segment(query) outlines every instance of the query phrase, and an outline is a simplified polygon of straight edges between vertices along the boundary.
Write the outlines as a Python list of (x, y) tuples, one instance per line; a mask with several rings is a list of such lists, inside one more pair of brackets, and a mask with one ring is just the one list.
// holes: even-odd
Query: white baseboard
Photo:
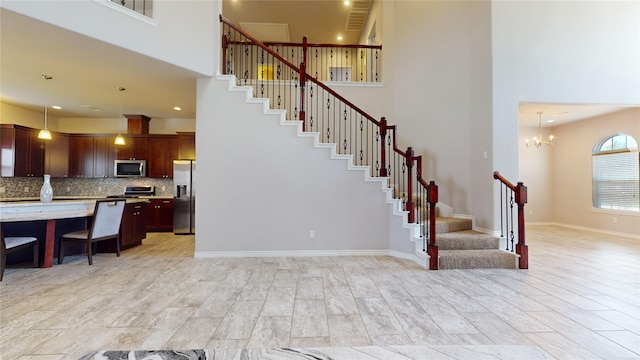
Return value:
[(633, 239), (640, 240), (640, 235), (618, 232), (581, 226), (568, 224), (552, 222), (530, 222), (525, 225), (530, 226), (556, 226), (574, 229), (594, 232), (608, 235), (624, 237)]
[(225, 251), (203, 252), (194, 252), (194, 258), (226, 258), (249, 257), (301, 257), (324, 256), (385, 256), (390, 255), (390, 250), (292, 250), (290, 251), (285, 250), (281, 251)]
[(331, 256), (389, 256), (415, 262), (423, 267), (427, 268), (428, 256), (424, 259), (414, 254), (409, 254), (391, 250), (302, 250), (298, 251), (229, 251), (207, 252), (194, 252), (194, 258), (239, 258), (243, 257), (247, 258), (254, 257), (308, 257)]

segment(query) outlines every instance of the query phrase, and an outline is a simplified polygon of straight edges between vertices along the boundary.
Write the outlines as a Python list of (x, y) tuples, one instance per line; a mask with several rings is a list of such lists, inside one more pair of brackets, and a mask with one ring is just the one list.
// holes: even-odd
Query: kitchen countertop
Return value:
[[(49, 203), (43, 203), (35, 200), (31, 201), (27, 200), (17, 201), (0, 202), (0, 221), (4, 222), (21, 221), (32, 221), (71, 218), (84, 217), (92, 215), (95, 207), (95, 200), (104, 198), (87, 199), (87, 197), (83, 197), (83, 200), (55, 200)], [(149, 199), (135, 198), (128, 198), (126, 203), (146, 203)]]

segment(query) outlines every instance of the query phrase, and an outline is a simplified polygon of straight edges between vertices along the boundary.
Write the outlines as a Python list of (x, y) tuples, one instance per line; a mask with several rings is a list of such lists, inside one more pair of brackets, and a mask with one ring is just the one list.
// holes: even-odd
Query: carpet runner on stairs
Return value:
[(517, 256), (513, 253), (500, 250), (500, 238), (472, 230), (472, 220), (449, 217), (436, 217), (436, 231), (437, 235), (436, 240), (439, 251), (439, 269), (461, 269), (494, 268), (517, 269)]

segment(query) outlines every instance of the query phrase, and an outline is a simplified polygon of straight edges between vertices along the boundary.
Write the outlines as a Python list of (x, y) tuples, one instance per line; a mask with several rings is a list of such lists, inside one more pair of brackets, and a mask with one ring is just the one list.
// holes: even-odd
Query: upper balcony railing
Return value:
[[(284, 59), (293, 64), (305, 63), (307, 72), (316, 80), (326, 82), (371, 82), (376, 83), (382, 81), (381, 73), (382, 45), (352, 45), (299, 43), (263, 42), (266, 46)], [(226, 73), (235, 74), (239, 78), (270, 80), (276, 79), (278, 64), (264, 59), (248, 58), (252, 55), (261, 54), (256, 43), (243, 38), (228, 38), (227, 51), (233, 61), (227, 65)], [(249, 63), (260, 64), (258, 67), (251, 69), (257, 73), (244, 73), (239, 69), (248, 70), (244, 65)]]
[(113, 2), (121, 5), (131, 10), (150, 18), (152, 18), (153, 0), (110, 0)]

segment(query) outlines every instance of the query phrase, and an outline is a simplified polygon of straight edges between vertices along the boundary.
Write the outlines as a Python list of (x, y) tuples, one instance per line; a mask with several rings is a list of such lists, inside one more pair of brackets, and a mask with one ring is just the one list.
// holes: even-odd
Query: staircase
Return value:
[[(436, 207), (436, 225), (437, 243), (439, 250), (438, 259), (438, 269), (480, 269), (487, 268), (518, 269), (518, 255), (512, 252), (501, 250), (501, 242), (499, 237), (473, 230), (473, 221), (469, 218), (442, 216)], [(419, 239), (420, 235), (415, 233), (414, 238)]]
[(517, 268), (517, 259), (515, 254), (508, 252), (499, 249), (500, 239), (497, 237), (472, 230), (470, 219), (447, 218), (438, 217), (436, 226), (439, 251), (439, 269), (460, 269), (483, 268), (498, 268), (513, 269)]
[[(500, 238), (473, 230), (473, 223), (471, 219), (440, 216), (436, 207), (435, 225), (436, 245), (426, 243), (433, 239), (425, 229), (430, 228), (427, 206), (433, 207), (437, 201), (437, 186), (432, 182), (427, 185), (421, 175), (421, 156), (415, 156), (410, 146), (405, 152), (396, 147), (396, 126), (388, 126), (384, 118), (377, 121), (364, 113), (328, 89), (323, 90), (317, 80), (309, 81), (305, 89), (305, 75), (299, 80), (293, 76), (299, 70), (290, 64), (292, 77), (287, 79), (279, 79), (281, 72), (278, 66), (276, 81), (253, 80), (248, 71), (233, 70), (229, 73), (242, 75), (243, 79), (238, 79), (234, 76), (222, 75), (218, 78), (230, 81), (229, 90), (247, 92), (247, 102), (254, 102), (260, 98), (264, 100), (264, 114), (282, 113), (281, 125), (297, 127), (297, 137), (313, 138), (315, 148), (331, 150), (330, 158), (346, 161), (348, 170), (357, 170), (363, 173), (365, 182), (375, 182), (381, 185), (387, 203), (392, 205), (394, 217), (402, 220), (402, 228), (409, 229), (410, 241), (392, 230), (389, 236), (389, 251), (391, 255), (414, 259), (418, 263), (430, 269), (518, 268), (518, 255), (512, 252), (500, 250)], [(236, 53), (249, 53), (248, 44), (259, 44), (258, 53), (262, 52), (260, 63), (286, 62), (279, 54), (270, 52), (265, 46), (222, 19), (236, 34), (241, 34), (249, 40), (238, 41), (230, 30), (223, 31), (223, 47), (233, 44), (239, 47), (235, 50), (223, 48), (223, 57), (226, 61), (224, 75), (232, 64), (240, 63), (231, 60)], [(328, 99), (319, 106), (333, 109), (335, 102), (343, 102), (338, 107), (339, 120), (351, 120), (353, 116), (356, 120), (342, 128), (336, 127), (336, 119), (331, 118), (324, 123), (323, 113), (308, 111), (305, 118), (305, 103), (320, 97), (321, 91), (325, 91), (322, 96), (324, 102), (325, 93)], [(380, 135), (380, 145), (377, 138), (370, 142), (376, 145), (363, 150), (363, 141), (358, 142), (358, 135), (365, 133), (378, 134), (378, 130)], [(412, 188), (411, 182), (388, 186), (389, 183), (398, 184), (397, 179), (405, 180), (405, 170), (408, 179), (412, 179), (411, 167), (415, 167), (417, 179)], [(353, 155), (341, 151), (351, 147), (355, 149)], [(437, 262), (433, 261), (428, 254), (437, 254)], [(300, 74), (304, 74), (304, 61), (300, 68)], [(424, 190), (430, 195), (415, 195)], [(435, 195), (431, 195), (431, 186), (435, 186)], [(395, 160), (385, 157), (385, 148), (387, 156), (396, 156)], [(410, 199), (405, 202), (406, 194), (412, 194)], [(382, 156), (377, 157), (377, 150), (382, 150)], [(263, 59), (265, 53), (273, 58)], [(275, 110), (269, 110), (269, 105), (273, 106)], [(391, 225), (397, 227), (400, 221)], [(414, 213), (422, 213), (422, 217)]]

